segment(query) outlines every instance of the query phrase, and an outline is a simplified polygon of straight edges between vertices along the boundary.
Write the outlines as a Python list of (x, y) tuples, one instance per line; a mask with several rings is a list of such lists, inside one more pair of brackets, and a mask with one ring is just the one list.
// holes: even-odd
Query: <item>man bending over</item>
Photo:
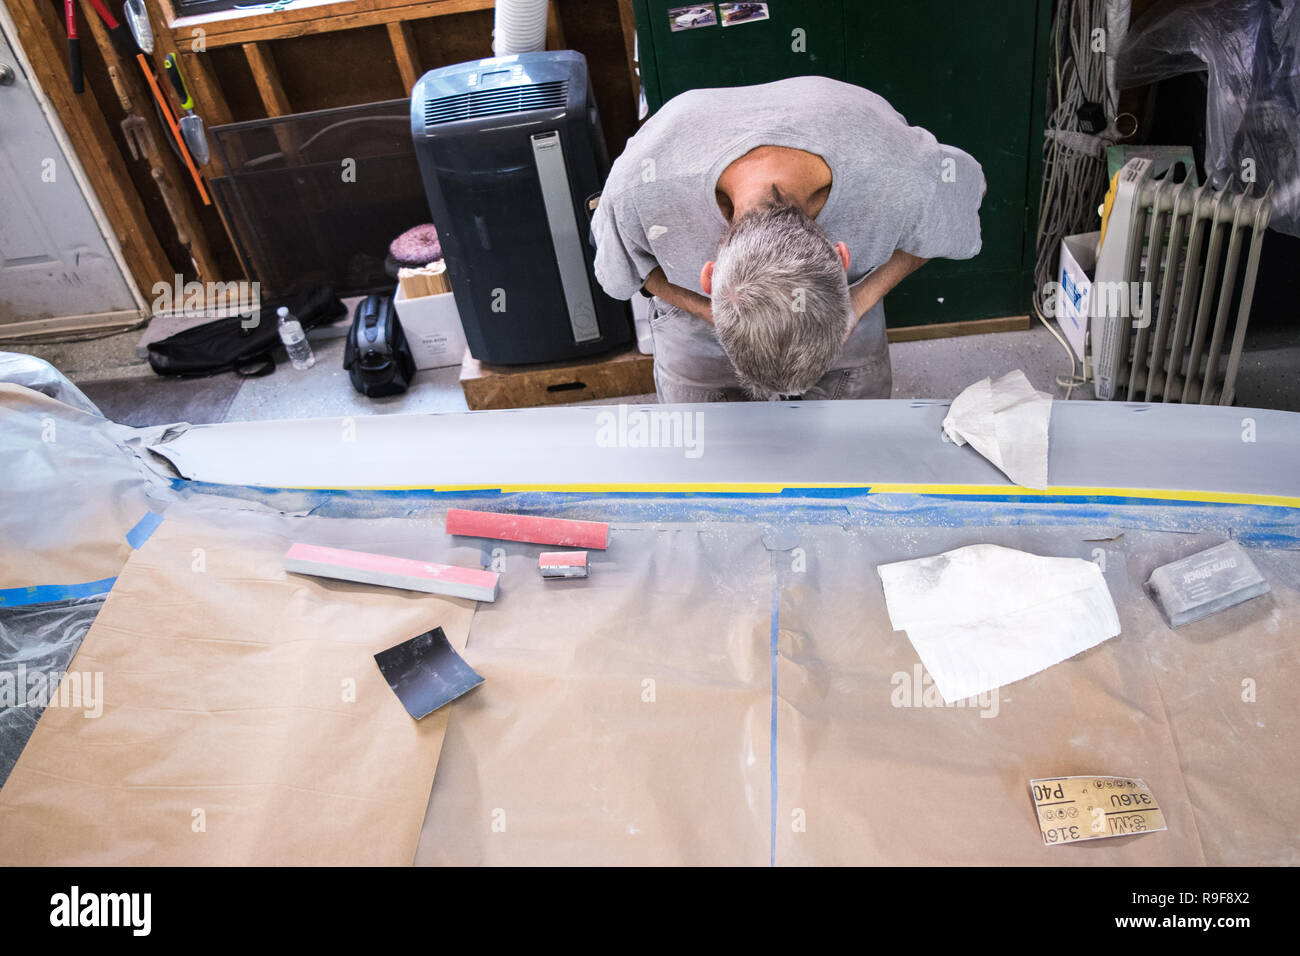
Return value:
[(979, 207), (986, 186), (980, 165), (962, 150), (938, 143), (928, 131), (908, 124), (884, 99), (862, 88), (822, 77), (800, 77), (757, 86), (693, 90), (675, 97), (642, 127), (613, 166), (594, 218), (597, 278), (611, 297), (651, 296), (657, 394), (661, 402), (694, 402), (801, 397), (810, 399), (889, 398), (891, 378), (882, 299), (891, 288), (931, 258), (969, 259), (981, 250)]

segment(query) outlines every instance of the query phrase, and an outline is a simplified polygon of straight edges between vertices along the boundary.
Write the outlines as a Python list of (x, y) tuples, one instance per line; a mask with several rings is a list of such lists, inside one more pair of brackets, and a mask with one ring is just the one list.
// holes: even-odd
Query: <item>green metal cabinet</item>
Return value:
[(694, 88), (755, 84), (798, 75), (825, 75), (857, 84), (881, 94), (912, 123), (929, 129), (940, 140), (968, 151), (982, 164), (989, 189), (981, 209), (983, 250), (974, 260), (932, 262), (899, 285), (885, 301), (889, 326), (896, 327), (1025, 314), (1029, 310), (1034, 254), (1034, 226), (1038, 198), (1051, 0), (895, 0), (769, 0), (767, 20), (672, 30), (669, 10), (718, 8), (722, 4), (684, 4), (677, 0), (634, 0), (642, 83), (652, 113), (675, 94)]

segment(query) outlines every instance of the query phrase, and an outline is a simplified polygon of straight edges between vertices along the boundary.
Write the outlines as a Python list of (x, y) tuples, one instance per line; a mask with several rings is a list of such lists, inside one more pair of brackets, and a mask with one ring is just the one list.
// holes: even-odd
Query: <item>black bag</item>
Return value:
[(415, 372), (415, 362), (394, 309), (392, 297), (374, 294), (358, 303), (346, 343), (343, 364), (355, 389), (368, 397), (390, 396), (406, 391)]
[(232, 370), (243, 377), (256, 377), (270, 374), (275, 368), (274, 350), (281, 347), (276, 310), (284, 305), (301, 324), (304, 331), (336, 320), (346, 314), (346, 309), (330, 287), (321, 287), (269, 301), (261, 306), (256, 325), (246, 328), (253, 313), (219, 319), (183, 331), (148, 345), (148, 360), (156, 374), (169, 376), (201, 377)]

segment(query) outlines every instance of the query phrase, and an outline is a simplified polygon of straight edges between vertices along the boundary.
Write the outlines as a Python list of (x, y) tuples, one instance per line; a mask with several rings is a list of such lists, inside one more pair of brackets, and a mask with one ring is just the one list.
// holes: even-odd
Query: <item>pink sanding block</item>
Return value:
[(608, 527), (607, 523), (452, 509), (448, 510), (445, 529), (449, 534), (569, 547), (604, 550), (607, 546)]
[(290, 572), (491, 602), (495, 600), (499, 578), (496, 572), (447, 565), (299, 543), (294, 543), (284, 557), (284, 569)]
[(538, 564), (541, 575), (545, 578), (586, 578), (588, 574), (588, 556), (586, 551), (572, 551), (568, 552), (547, 552), (540, 554)]

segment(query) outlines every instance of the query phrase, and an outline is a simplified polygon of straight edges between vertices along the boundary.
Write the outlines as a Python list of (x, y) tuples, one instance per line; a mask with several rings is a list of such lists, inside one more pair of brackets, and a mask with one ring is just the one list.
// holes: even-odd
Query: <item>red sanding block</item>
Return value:
[(296, 542), (284, 556), (284, 569), (291, 572), (491, 602), (495, 600), (499, 575), (495, 572), (305, 544)]
[(604, 550), (607, 546), (608, 527), (607, 523), (453, 509), (449, 509), (446, 520), (446, 530), (449, 534), (569, 547)]
[(588, 553), (584, 551), (566, 551), (564, 552), (544, 552), (540, 554), (538, 563), (540, 574), (545, 578), (552, 579), (575, 578), (588, 578)]

